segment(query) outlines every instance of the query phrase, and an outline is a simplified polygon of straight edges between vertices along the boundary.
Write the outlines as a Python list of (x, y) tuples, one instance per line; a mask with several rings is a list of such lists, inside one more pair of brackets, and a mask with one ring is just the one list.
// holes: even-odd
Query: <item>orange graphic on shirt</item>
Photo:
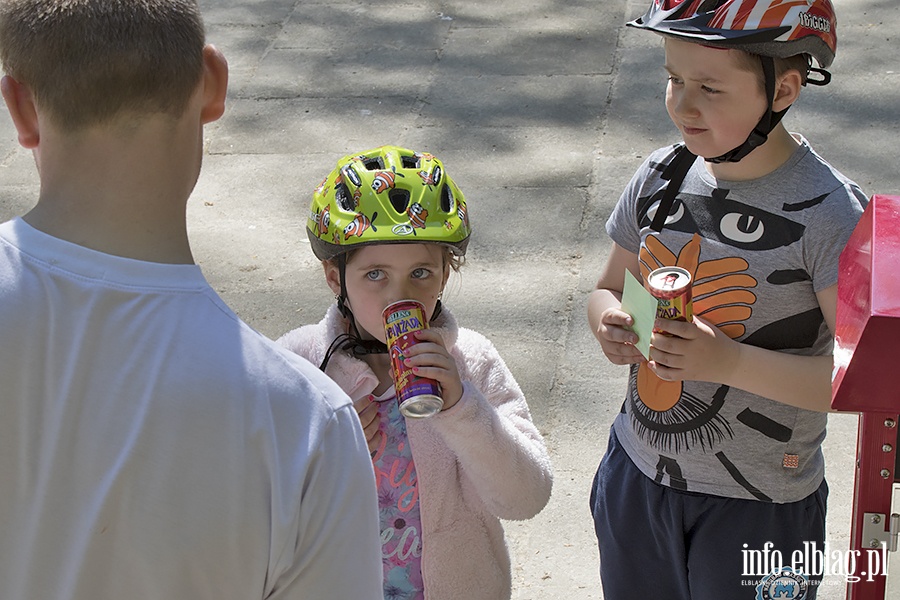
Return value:
[[(695, 233), (689, 243), (685, 245), (677, 256), (660, 242), (655, 235), (648, 237), (640, 252), (640, 268), (643, 279), (647, 279), (651, 271), (664, 266), (676, 266), (686, 269), (692, 276), (693, 313), (716, 326), (733, 340), (746, 332), (743, 322), (752, 314), (752, 306), (756, 301), (756, 294), (749, 289), (757, 285), (757, 280), (744, 272), (750, 265), (741, 257), (732, 257), (700, 262), (700, 236)], [(664, 381), (657, 377), (649, 368), (645, 362), (639, 366), (637, 377), (637, 389), (641, 402), (654, 411), (663, 412), (672, 408), (681, 398), (683, 388), (680, 381)]]

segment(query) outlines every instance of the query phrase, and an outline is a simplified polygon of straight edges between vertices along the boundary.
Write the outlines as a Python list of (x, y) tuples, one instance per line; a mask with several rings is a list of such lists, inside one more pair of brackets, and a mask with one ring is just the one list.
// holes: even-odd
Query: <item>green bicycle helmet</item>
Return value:
[(314, 192), (307, 223), (307, 232), (314, 254), (321, 260), (327, 260), (368, 244), (432, 242), (446, 245), (457, 255), (464, 256), (471, 232), (464, 196), (449, 176), (444, 171), (442, 163), (435, 156), (394, 146), (384, 146), (341, 158), (334, 169)]

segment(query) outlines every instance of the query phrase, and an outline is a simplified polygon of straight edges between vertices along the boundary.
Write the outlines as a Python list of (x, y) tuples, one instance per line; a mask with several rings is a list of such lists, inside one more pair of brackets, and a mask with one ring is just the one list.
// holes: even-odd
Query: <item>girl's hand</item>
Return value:
[(741, 344), (731, 339), (710, 323), (695, 316), (692, 323), (663, 319), (656, 319), (654, 327), (672, 335), (668, 336), (654, 332), (651, 338), (650, 367), (657, 376), (665, 380), (689, 380), (725, 383), (730, 380), (740, 358)]
[(418, 342), (410, 347), (406, 351), (407, 356), (405, 364), (413, 369), (414, 373), (419, 376), (436, 380), (441, 385), (442, 397), (444, 402), (443, 409), (447, 409), (453, 406), (461, 399), (463, 388), (455, 361), (446, 348), (443, 339), (438, 331), (430, 329), (417, 331), (415, 335)]
[(378, 410), (378, 404), (374, 401), (373, 396), (369, 395), (361, 398), (354, 402), (354, 407), (358, 414), (367, 441), (367, 445), (372, 457), (380, 446), (382, 434), (380, 430), (380, 422)]
[(618, 308), (611, 307), (601, 313), (600, 325), (597, 332), (597, 338), (605, 355), (613, 364), (622, 365), (642, 362), (644, 359), (640, 352), (634, 345), (638, 340), (638, 336), (630, 329), (634, 324), (631, 316)]

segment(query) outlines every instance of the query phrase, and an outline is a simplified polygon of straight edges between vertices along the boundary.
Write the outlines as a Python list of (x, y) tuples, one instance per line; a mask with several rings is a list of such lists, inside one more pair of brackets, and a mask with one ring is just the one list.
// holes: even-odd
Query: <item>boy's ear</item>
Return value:
[(203, 50), (204, 71), (203, 78), (203, 107), (201, 113), (201, 119), (204, 124), (217, 120), (224, 114), (228, 80), (228, 66), (227, 61), (222, 53), (212, 45), (206, 45)]
[(794, 103), (799, 96), (802, 85), (802, 77), (799, 71), (795, 69), (789, 69), (776, 78), (776, 88), (773, 103), (773, 111), (778, 112), (785, 109)]
[(18, 140), (21, 146), (29, 150), (37, 147), (40, 140), (40, 132), (36, 106), (30, 89), (10, 76), (5, 74), (0, 81), (0, 90), (8, 108), (13, 123), (18, 133)]

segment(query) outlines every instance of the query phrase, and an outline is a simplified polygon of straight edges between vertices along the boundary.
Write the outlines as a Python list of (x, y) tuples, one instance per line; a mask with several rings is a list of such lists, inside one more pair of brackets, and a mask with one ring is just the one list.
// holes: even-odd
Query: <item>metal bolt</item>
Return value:
[(893, 418), (892, 420), (891, 418), (887, 418), (884, 422), (885, 427), (889, 428), (893, 428), (897, 425)]
[(893, 449), (892, 445), (888, 443), (884, 443), (882, 447), (883, 452), (891, 452)]
[(888, 479), (889, 478), (891, 474), (889, 470), (887, 469), (882, 469), (880, 473), (881, 475), (884, 479)]
[(876, 524), (877, 524), (881, 522), (881, 516), (877, 514), (873, 515), (872, 515), (870, 519), (871, 523)]
[(869, 543), (869, 547), (872, 548), (879, 548), (881, 544), (879, 540), (875, 539), (872, 539)]

